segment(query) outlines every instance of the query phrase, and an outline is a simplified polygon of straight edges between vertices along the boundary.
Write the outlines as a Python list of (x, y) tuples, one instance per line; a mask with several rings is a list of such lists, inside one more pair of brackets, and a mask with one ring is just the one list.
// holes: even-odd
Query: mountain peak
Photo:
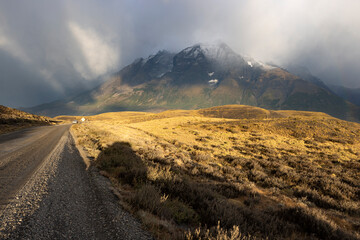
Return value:
[(146, 82), (149, 80), (156, 78), (160, 78), (164, 75), (172, 70), (173, 66), (173, 57), (176, 55), (166, 50), (159, 50), (156, 54), (148, 56), (147, 58), (139, 58), (119, 72), (118, 74), (122, 75), (123, 80), (122, 81), (130, 85), (134, 85)]
[(192, 57), (196, 57), (200, 54), (203, 54), (202, 55), (210, 60), (222, 60), (227, 58), (230, 57), (234, 58), (235, 57), (239, 57), (239, 55), (234, 52), (228, 45), (222, 42), (218, 42), (216, 43), (199, 43), (187, 48), (186, 48), (181, 52), (185, 54), (185, 56)]
[(222, 42), (216, 42), (214, 43), (199, 43), (184, 49), (177, 55), (177, 59), (182, 59), (186, 62), (190, 60), (197, 62), (210, 62), (215, 64), (221, 68), (226, 69), (235, 65), (242, 65), (246, 63), (243, 58), (232, 50), (228, 45)]

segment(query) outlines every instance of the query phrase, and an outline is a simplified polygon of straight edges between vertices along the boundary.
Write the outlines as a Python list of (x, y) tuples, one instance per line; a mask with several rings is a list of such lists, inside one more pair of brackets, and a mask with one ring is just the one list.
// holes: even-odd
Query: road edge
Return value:
[(88, 156), (87, 152), (78, 142), (78, 140), (76, 136), (73, 131), (72, 126), (71, 126), (69, 130), (69, 132), (74, 141), (75, 146), (78, 150), (83, 160), (86, 165), (86, 170), (88, 170), (89, 169), (91, 165), (91, 161)]

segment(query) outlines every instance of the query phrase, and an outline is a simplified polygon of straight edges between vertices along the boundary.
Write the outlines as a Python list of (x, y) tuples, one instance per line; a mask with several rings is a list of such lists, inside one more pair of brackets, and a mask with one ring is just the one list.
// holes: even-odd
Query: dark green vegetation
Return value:
[(30, 110), (34, 112), (49, 115), (72, 114), (76, 115), (89, 114), (96, 114), (109, 111), (156, 111), (168, 109), (196, 109), (229, 104), (240, 104), (263, 107), (269, 109), (283, 109), (315, 111), (321, 111), (343, 119), (358, 121), (360, 117), (360, 108), (346, 101), (332, 92), (319, 80), (312, 76), (307, 75), (302, 78), (292, 74), (281, 68), (264, 64), (249, 58), (243, 57), (235, 53), (225, 44), (217, 45), (197, 45), (185, 49), (177, 54), (162, 51), (146, 59), (139, 59), (112, 76), (107, 82), (95, 89), (70, 100), (43, 105)]
[(50, 118), (35, 115), (31, 114), (25, 112), (10, 108), (0, 105), (0, 134), (13, 131), (22, 128), (39, 125), (47, 125), (51, 123), (51, 122)]

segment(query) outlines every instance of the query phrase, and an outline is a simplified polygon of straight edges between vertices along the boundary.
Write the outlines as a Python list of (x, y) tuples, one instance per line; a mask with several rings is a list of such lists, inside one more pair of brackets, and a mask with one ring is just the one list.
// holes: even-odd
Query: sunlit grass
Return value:
[[(196, 111), (167, 111), (159, 114), (147, 113), (108, 113), (90, 117), (88, 122), (73, 127), (80, 144), (84, 146), (95, 160), (95, 164), (117, 183), (119, 190), (124, 194), (123, 202), (129, 205), (130, 210), (137, 214), (158, 238), (184, 238), (188, 227), (195, 232), (187, 236), (196, 237), (196, 231), (203, 231), (203, 237), (206, 233), (206, 229), (198, 228), (200, 223), (215, 235), (219, 220), (224, 233), (229, 235), (233, 226), (238, 227), (242, 236), (294, 239), (314, 237), (313, 238), (338, 239), (359, 237), (360, 219), (360, 188), (359, 184), (360, 156), (360, 125), (334, 118), (322, 113), (287, 111), (271, 111), (246, 106), (233, 105)], [(143, 197), (151, 190), (156, 199)], [(118, 146), (119, 141), (127, 144)], [(191, 218), (197, 219), (194, 223)]]
[(34, 126), (44, 125), (48, 125), (51, 124), (52, 119), (47, 117), (39, 116), (28, 113), (0, 105), (0, 134), (2, 134), (10, 132), (24, 128)]

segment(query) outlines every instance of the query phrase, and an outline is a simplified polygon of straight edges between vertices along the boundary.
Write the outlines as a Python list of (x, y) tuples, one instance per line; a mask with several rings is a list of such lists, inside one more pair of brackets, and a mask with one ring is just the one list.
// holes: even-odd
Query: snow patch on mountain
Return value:
[(237, 54), (229, 47), (226, 44), (222, 43), (219, 43), (215, 44), (200, 44), (198, 45), (201, 50), (205, 56), (206, 58), (220, 62), (228, 63), (228, 62), (237, 60), (242, 57), (241, 56)]
[(276, 68), (276, 66), (271, 66), (273, 65), (266, 64), (260, 61), (258, 61), (248, 56), (245, 56), (243, 57), (247, 63), (250, 67), (257, 67), (261, 68), (265, 70), (270, 70)]
[(204, 58), (211, 62), (215, 62), (218, 66), (228, 68), (226, 67), (231, 67), (245, 62), (242, 57), (236, 53), (229, 47), (223, 43), (207, 44), (209, 43), (199, 43), (201, 44), (196, 44), (183, 50), (178, 54), (185, 59), (200, 59)]
[(211, 79), (213, 80), (209, 80), (208, 82), (210, 86), (214, 86), (218, 83), (218, 79)]
[(262, 68), (266, 70), (270, 70), (278, 67), (275, 66), (271, 66), (273, 65), (266, 64), (262, 62), (258, 62), (261, 66)]
[(164, 72), (163, 72), (157, 75), (156, 77), (159, 78), (163, 77), (166, 73), (170, 72), (171, 71), (166, 71)]
[(214, 72), (211, 72), (209, 73), (208, 74), (209, 77), (213, 76)]

